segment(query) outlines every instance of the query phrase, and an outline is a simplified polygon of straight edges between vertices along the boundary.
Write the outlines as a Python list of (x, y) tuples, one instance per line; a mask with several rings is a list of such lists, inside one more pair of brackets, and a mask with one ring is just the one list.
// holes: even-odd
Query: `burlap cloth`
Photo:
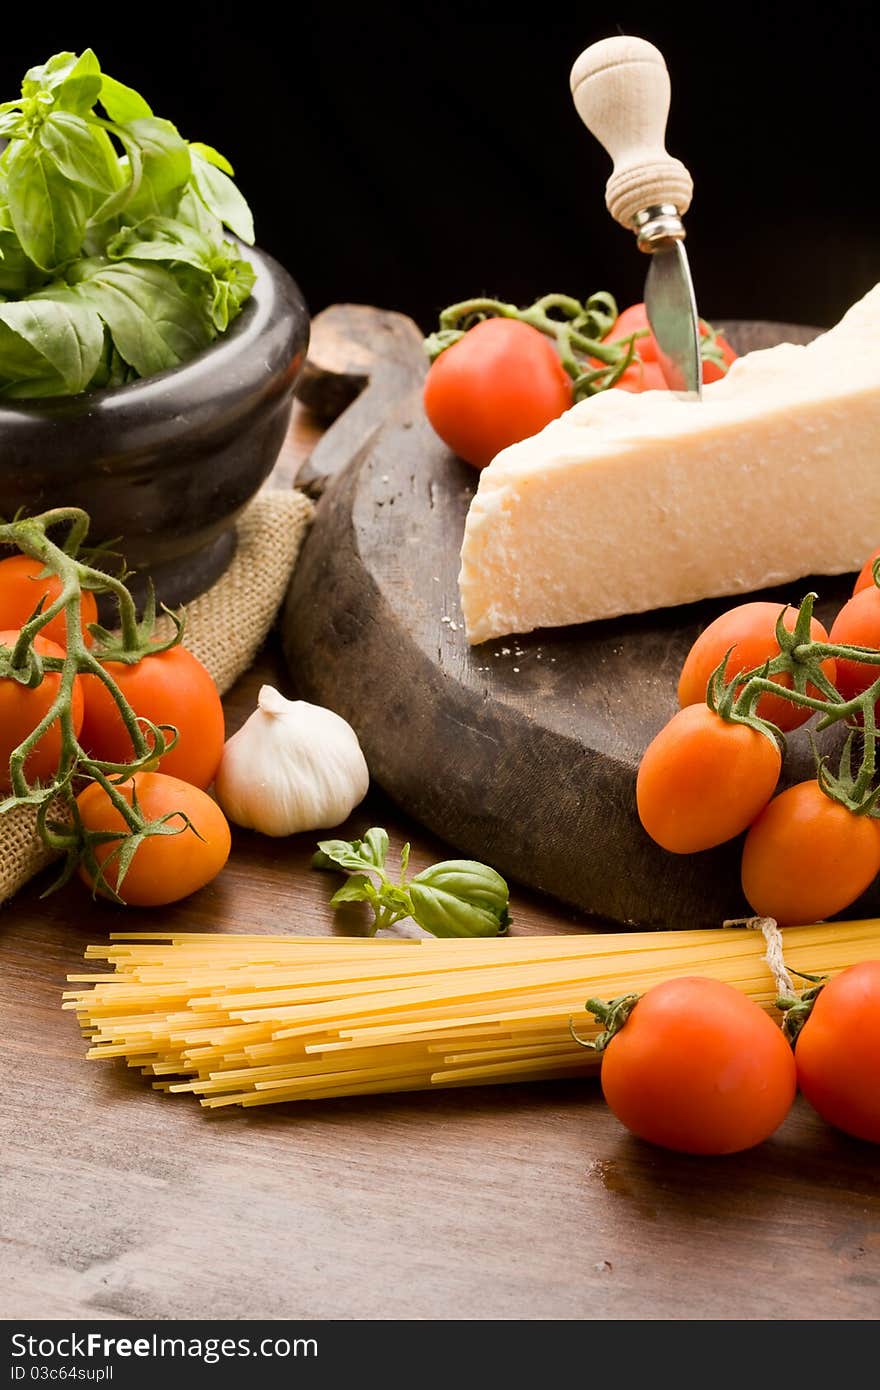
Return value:
[[(269, 631), (282, 600), (313, 511), (312, 503), (299, 492), (269, 491), (256, 496), (238, 524), (238, 546), (230, 567), (212, 588), (187, 606), (185, 644), (209, 669), (221, 693), (225, 693), (251, 664)], [(52, 858), (35, 834), (36, 813), (31, 807), (19, 807), (0, 817), (0, 903), (5, 902)]]

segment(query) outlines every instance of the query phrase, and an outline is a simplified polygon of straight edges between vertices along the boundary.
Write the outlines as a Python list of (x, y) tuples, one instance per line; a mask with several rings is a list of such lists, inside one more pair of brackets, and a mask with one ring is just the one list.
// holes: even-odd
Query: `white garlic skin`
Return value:
[(229, 819), (240, 826), (276, 837), (339, 826), (365, 797), (369, 784), (369, 771), (354, 729), (342, 718), (331, 710), (302, 701), (289, 701), (268, 684), (260, 689), (258, 706), (238, 732), (227, 741), (215, 782), (215, 796)]

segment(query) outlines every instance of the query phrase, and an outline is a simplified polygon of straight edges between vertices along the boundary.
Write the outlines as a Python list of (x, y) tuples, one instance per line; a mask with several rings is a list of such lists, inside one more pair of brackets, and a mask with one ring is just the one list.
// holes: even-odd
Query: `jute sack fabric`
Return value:
[[(312, 502), (298, 492), (268, 491), (256, 496), (238, 524), (238, 547), (230, 567), (211, 589), (187, 605), (185, 644), (210, 671), (221, 693), (225, 693), (252, 663), (275, 619), (313, 512)], [(0, 817), (0, 903), (5, 902), (52, 858), (35, 833), (36, 813), (31, 807), (19, 807)]]

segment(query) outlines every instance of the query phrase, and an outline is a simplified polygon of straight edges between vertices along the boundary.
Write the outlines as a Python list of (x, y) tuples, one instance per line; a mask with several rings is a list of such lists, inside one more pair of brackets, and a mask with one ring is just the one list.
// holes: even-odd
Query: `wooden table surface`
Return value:
[[(230, 863), (215, 883), (165, 913), (127, 912), (92, 901), (78, 883), (42, 902), (36, 882), (0, 911), (0, 1243), (0, 1315), (6, 1318), (693, 1319), (871, 1319), (880, 1314), (880, 1174), (876, 1149), (832, 1132), (800, 1100), (774, 1139), (747, 1155), (711, 1161), (669, 1155), (630, 1138), (604, 1106), (596, 1081), (573, 1081), (281, 1105), (260, 1110), (205, 1112), (187, 1096), (163, 1096), (123, 1065), (87, 1063), (76, 1020), (58, 1007), (67, 972), (81, 968), (82, 948), (118, 928), (323, 933), (363, 930), (357, 907), (333, 919), (328, 878), (309, 869), (314, 836), (275, 842), (237, 831)], [(343, 832), (354, 836), (371, 824), (387, 825), (395, 849), (411, 837), (418, 868), (447, 852), (374, 792)], [(273, 640), (226, 700), (230, 730), (247, 717), (266, 678), (290, 690)], [(583, 931), (584, 921), (547, 901), (514, 891), (515, 933)], [(317, 430), (300, 410), (274, 482), (285, 485)]]

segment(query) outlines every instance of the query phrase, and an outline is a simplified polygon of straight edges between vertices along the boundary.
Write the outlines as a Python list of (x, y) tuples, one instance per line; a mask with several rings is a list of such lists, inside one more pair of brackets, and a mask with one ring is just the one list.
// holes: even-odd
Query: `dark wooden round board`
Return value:
[[(464, 854), (484, 860), (510, 876), (615, 924), (657, 926), (712, 925), (746, 910), (738, 881), (738, 843), (694, 856), (667, 855), (645, 836), (635, 811), (635, 774), (645, 746), (676, 709), (676, 685), (681, 664), (697, 632), (734, 600), (721, 600), (597, 624), (545, 631), (468, 648), (456, 589), (461, 536), (477, 475), (440, 444), (423, 415), (420, 390), (425, 368), (418, 329), (407, 318), (366, 308), (337, 306), (317, 318), (301, 395), (314, 410), (345, 410), (314, 452), (300, 481), (323, 496), (292, 583), (283, 623), (285, 652), (301, 696), (335, 709), (356, 728), (374, 778), (403, 808)], [(782, 324), (732, 323), (726, 327), (738, 351), (813, 338), (817, 330)], [(839, 578), (804, 580), (771, 596), (796, 601), (812, 587), (820, 593), (819, 616), (831, 616), (852, 584)], [(791, 781), (810, 774), (809, 751), (803, 733), (791, 737), (785, 775)]]

